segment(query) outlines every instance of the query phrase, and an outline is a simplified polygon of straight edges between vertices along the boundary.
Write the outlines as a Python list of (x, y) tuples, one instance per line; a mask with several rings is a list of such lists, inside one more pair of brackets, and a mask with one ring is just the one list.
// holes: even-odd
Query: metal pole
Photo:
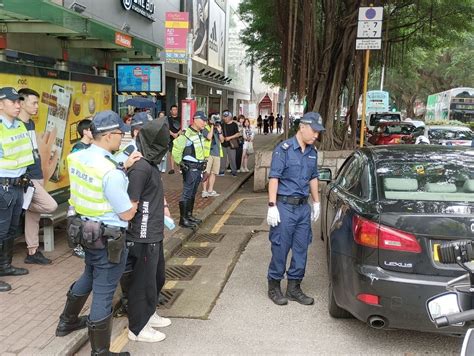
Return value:
[(192, 34), (188, 32), (187, 41), (187, 98), (185, 99), (192, 99), (192, 61), (193, 45), (193, 41)]
[(380, 89), (380, 91), (383, 91), (384, 81), (384, 75), (385, 69), (385, 65), (382, 65), (381, 74)]
[(370, 50), (366, 50), (365, 57), (364, 81), (363, 85), (362, 102), (362, 115), (361, 119), (360, 138), (360, 147), (363, 147), (364, 143), (365, 136), (366, 118), (366, 99), (368, 80), (369, 64), (370, 54)]
[(254, 65), (253, 54), (251, 57), (250, 80), (250, 102), (254, 101), (253, 100), (253, 85), (254, 69)]

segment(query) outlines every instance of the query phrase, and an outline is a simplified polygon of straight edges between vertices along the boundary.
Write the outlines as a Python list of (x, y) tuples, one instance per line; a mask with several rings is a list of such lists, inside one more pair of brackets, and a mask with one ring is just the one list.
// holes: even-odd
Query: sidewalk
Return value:
[[(63, 223), (55, 228), (55, 251), (44, 254), (54, 262), (49, 266), (27, 265), (23, 263), (26, 253), (26, 247), (23, 241), (16, 244), (13, 262), (15, 266), (28, 268), (30, 273), (25, 276), (0, 278), (12, 285), (12, 290), (7, 293), (0, 293), (0, 355), (60, 355), (71, 354), (78, 350), (87, 340), (87, 330), (83, 329), (61, 338), (55, 337), (55, 330), (66, 299), (66, 294), (70, 286), (82, 273), (84, 266), (84, 261), (71, 254), (71, 250), (67, 244)], [(215, 190), (222, 194), (215, 198), (202, 198), (200, 190), (196, 196), (195, 213), (199, 218), (205, 219), (209, 216), (251, 176), (253, 172), (248, 173), (238, 173), (237, 177), (232, 177), (229, 173), (216, 179)], [(162, 177), (165, 189), (165, 194), (173, 217), (177, 225), (179, 215), (178, 203), (182, 187), (182, 179), (180, 174), (171, 175), (164, 173)], [(191, 229), (178, 228), (172, 231), (165, 230), (164, 250), (166, 260), (170, 257), (193, 232)], [(271, 149), (280, 138), (276, 134), (264, 136), (258, 134), (255, 141), (255, 150)], [(82, 313), (87, 315), (91, 299), (90, 297)], [(253, 166), (253, 154), (250, 159), (249, 167)]]

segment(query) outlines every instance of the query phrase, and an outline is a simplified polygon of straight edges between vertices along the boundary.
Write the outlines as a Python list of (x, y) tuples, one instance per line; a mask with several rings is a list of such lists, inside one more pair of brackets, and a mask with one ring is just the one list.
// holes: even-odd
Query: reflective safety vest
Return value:
[[(204, 141), (204, 155), (206, 158), (210, 156), (211, 147), (212, 143), (212, 140), (215, 139), (214, 132), (211, 140), (208, 140), (205, 136)], [(219, 138), (217, 138), (217, 143), (219, 147), (219, 156), (222, 157), (223, 157), (223, 151), (221, 143), (219, 140)], [(213, 129), (210, 125), (206, 125), (206, 129), (209, 131), (213, 130)]]
[[(195, 158), (196, 160), (201, 161), (205, 160), (204, 151), (204, 139), (201, 134), (196, 131), (189, 126), (186, 131), (180, 136), (173, 140), (173, 147), (172, 154), (173, 158), (178, 164), (181, 163), (183, 157), (188, 155)], [(192, 142), (192, 145), (186, 146), (188, 140)]]
[(19, 127), (7, 129), (0, 119), (0, 143), (3, 150), (3, 157), (0, 158), (0, 169), (6, 169), (13, 170), (28, 166), (34, 163), (33, 150), (32, 143), (25, 126), (21, 121)]
[(79, 155), (85, 152), (80, 150), (79, 152), (70, 154), (67, 158), (70, 182), (70, 189), (71, 195), (68, 203), (73, 206), (78, 214), (89, 217), (97, 217), (113, 211), (103, 192), (103, 177), (112, 170), (116, 169), (116, 165), (103, 156), (98, 155), (94, 162), (93, 166), (84, 164), (78, 159)]

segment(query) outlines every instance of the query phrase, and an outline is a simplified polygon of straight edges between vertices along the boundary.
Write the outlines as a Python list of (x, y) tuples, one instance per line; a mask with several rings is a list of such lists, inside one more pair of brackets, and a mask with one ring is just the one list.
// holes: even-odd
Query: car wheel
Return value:
[(352, 318), (352, 316), (349, 312), (344, 309), (340, 308), (336, 303), (332, 286), (332, 282), (329, 282), (328, 291), (328, 310), (331, 317), (338, 319), (343, 319)]

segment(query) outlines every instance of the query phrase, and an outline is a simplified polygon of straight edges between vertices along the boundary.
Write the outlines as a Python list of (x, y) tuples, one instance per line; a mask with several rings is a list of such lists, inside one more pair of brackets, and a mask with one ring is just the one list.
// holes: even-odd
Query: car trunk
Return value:
[(472, 215), (474, 208), (464, 203), (416, 201), (394, 201), (380, 204), (379, 224), (406, 233), (408, 237), (412, 236), (418, 243), (421, 248), (421, 253), (403, 251), (403, 247), (399, 250), (379, 248), (379, 266), (385, 269), (409, 273), (413, 273), (430, 275), (451, 276), (459, 275), (462, 270), (456, 265), (443, 265), (435, 260), (434, 248), (436, 244), (454, 240), (474, 240), (474, 216)]

